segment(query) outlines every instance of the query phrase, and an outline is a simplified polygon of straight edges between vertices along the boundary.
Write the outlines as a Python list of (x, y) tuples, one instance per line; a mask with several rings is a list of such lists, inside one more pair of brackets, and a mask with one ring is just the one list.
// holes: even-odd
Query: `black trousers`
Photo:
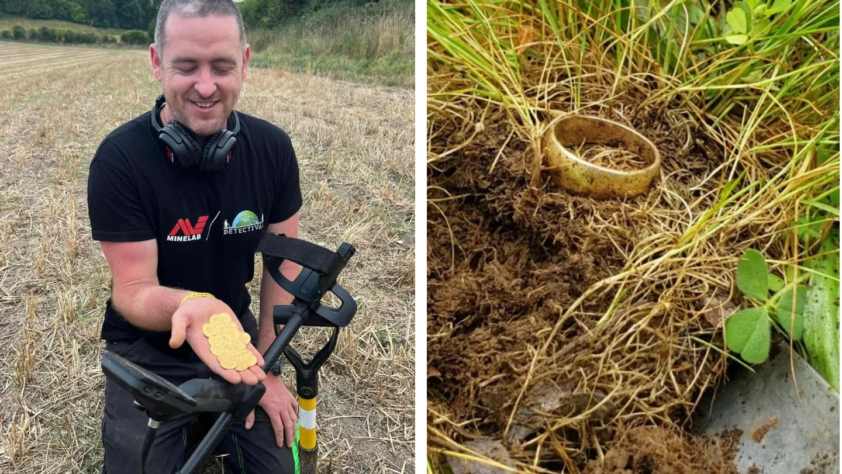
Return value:
[[(277, 446), (274, 431), (268, 416), (260, 406), (255, 411), (255, 422), (250, 430), (246, 430), (243, 422), (235, 422), (216, 449), (216, 455), (224, 455), (223, 461), (227, 473), (264, 473), (295, 474), (296, 457), (291, 448)], [(140, 474), (141, 451), (148, 420), (144, 412), (134, 407), (132, 396), (107, 378), (104, 414), (102, 424), (102, 437), (105, 454), (104, 474)], [(168, 380), (177, 386), (192, 378), (219, 378), (191, 350), (188, 357), (180, 357), (165, 349), (154, 345), (145, 339), (134, 341), (107, 341), (106, 349)], [(176, 472), (186, 463), (187, 425), (199, 415), (192, 415), (161, 424), (146, 462), (146, 473), (162, 474)]]

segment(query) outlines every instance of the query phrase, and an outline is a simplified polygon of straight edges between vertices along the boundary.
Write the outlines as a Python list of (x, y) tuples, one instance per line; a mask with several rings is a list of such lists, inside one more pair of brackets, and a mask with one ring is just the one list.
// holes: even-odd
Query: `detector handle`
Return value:
[[(337, 251), (333, 252), (321, 246), (298, 239), (287, 237), (283, 234), (278, 235), (267, 233), (259, 244), (257, 250), (264, 256), (264, 266), (276, 282), (284, 289), (298, 299), (310, 303), (317, 303), (335, 284), (337, 275), (343, 270), (349, 260), (355, 253), (355, 249), (350, 243), (342, 243)], [(304, 267), (293, 282), (288, 279), (280, 272), (280, 266), (286, 259)]]

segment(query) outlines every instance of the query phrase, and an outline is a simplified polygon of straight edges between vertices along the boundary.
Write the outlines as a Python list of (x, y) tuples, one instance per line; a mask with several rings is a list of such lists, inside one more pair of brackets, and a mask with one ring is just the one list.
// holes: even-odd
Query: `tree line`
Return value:
[(82, 32), (69, 28), (64, 29), (47, 27), (25, 29), (22, 25), (15, 25), (10, 29), (0, 30), (0, 39), (13, 40), (19, 41), (23, 40), (58, 43), (105, 44), (120, 42), (124, 44), (147, 45), (152, 41), (144, 30), (128, 30), (119, 37), (108, 34), (99, 34), (92, 32)]
[(96, 27), (147, 30), (151, 21), (153, 29), (155, 19), (161, 0), (4, 0), (0, 0), (0, 11), (10, 14), (35, 19), (51, 19), (67, 21)]
[[(0, 0), (0, 12), (35, 19), (49, 19), (62, 20), (96, 27), (146, 31), (153, 36), (157, 12), (162, 0)], [(271, 28), (302, 14), (315, 13), (321, 10), (332, 10), (338, 7), (354, 7), (369, 4), (378, 3), (379, 0), (246, 0), (239, 3), (245, 25), (250, 28), (256, 27)]]

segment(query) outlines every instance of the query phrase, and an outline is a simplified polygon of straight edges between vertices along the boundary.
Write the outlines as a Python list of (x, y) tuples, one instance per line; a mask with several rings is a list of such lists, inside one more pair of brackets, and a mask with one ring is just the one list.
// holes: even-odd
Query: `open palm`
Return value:
[[(186, 300), (174, 314), (172, 320), (172, 330), (170, 345), (173, 349), (180, 347), (186, 340), (197, 355), (212, 371), (218, 374), (230, 383), (235, 384), (242, 382), (248, 385), (254, 385), (266, 379), (266, 375), (261, 368), (264, 363), (263, 358), (250, 342), (246, 348), (257, 358), (257, 364), (246, 370), (241, 371), (223, 368), (218, 359), (211, 351), (208, 339), (204, 334), (202, 328), (210, 319), (212, 315), (222, 313), (230, 315), (235, 314), (228, 305), (218, 299), (198, 297)], [(243, 329), (238, 319), (232, 316), (233, 321), (242, 333)]]

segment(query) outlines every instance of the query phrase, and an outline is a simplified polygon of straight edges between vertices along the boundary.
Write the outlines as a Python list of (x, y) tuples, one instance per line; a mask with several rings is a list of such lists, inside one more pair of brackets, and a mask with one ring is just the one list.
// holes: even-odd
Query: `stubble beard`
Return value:
[[(198, 137), (207, 137), (213, 134), (218, 130), (226, 125), (227, 119), (233, 110), (229, 110), (220, 117), (214, 120), (209, 128), (207, 120), (199, 123), (195, 123), (187, 112), (187, 108), (191, 106), (186, 98), (182, 98), (183, 102), (178, 107), (174, 107), (170, 102), (166, 105), (170, 108), (170, 112), (175, 120), (189, 129), (194, 134)], [(239, 90), (237, 90), (233, 97), (235, 105), (239, 95)], [(225, 101), (220, 100), (220, 106), (224, 107), (223, 102)]]
[[(171, 106), (171, 112), (175, 120), (185, 126), (197, 136), (202, 137), (210, 136), (220, 128), (225, 125), (225, 118), (218, 118), (208, 125), (209, 122), (203, 121), (197, 123), (192, 120), (191, 117), (186, 110), (186, 108), (191, 106), (185, 98), (183, 105), (179, 110)], [(227, 117), (228, 113), (224, 115)]]

